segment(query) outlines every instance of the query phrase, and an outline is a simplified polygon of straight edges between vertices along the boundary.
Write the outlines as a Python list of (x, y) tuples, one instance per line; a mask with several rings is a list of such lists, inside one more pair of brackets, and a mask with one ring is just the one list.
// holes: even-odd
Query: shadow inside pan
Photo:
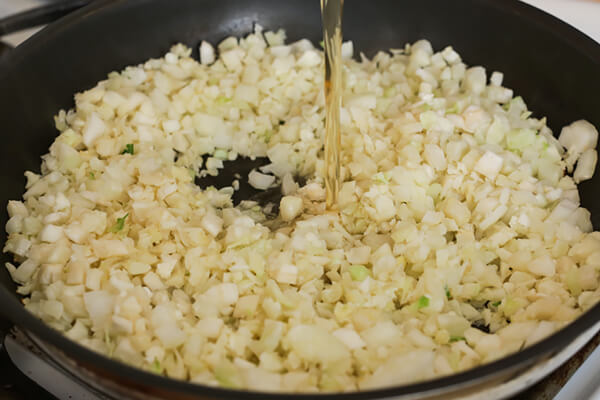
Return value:
[(0, 42), (0, 58), (3, 58), (7, 56), (12, 48), (12, 47), (7, 44), (3, 42)]

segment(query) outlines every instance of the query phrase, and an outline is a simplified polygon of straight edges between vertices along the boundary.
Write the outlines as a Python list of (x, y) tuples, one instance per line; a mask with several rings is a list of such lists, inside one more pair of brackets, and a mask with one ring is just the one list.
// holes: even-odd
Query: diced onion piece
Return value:
[(297, 217), (302, 211), (303, 203), (302, 199), (300, 197), (292, 196), (284, 196), (280, 202), (280, 212), (281, 218), (285, 221), (290, 221)]
[(55, 225), (49, 224), (44, 227), (40, 233), (40, 240), (51, 243), (55, 242), (59, 240), (63, 237), (63, 228)]
[(223, 221), (220, 217), (213, 213), (208, 213), (201, 219), (201, 226), (208, 232), (213, 236), (217, 236), (221, 232), (223, 225)]
[(390, 197), (385, 195), (380, 195), (375, 200), (375, 204), (376, 216), (377, 220), (382, 221), (388, 220), (392, 218), (396, 215), (396, 210), (394, 202)]
[(366, 346), (366, 344), (358, 334), (355, 330), (348, 328), (342, 328), (333, 332), (333, 336), (334, 336), (350, 349), (353, 350), (361, 348)]
[(486, 73), (484, 67), (472, 67), (466, 71), (464, 83), (467, 90), (468, 90), (475, 94), (480, 94), (485, 89), (486, 83)]
[(313, 67), (320, 64), (321, 62), (321, 58), (319, 54), (315, 51), (313, 50), (309, 50), (304, 52), (297, 62), (299, 66), (308, 68)]
[(309, 362), (320, 363), (325, 366), (335, 365), (347, 361), (350, 355), (347, 348), (341, 341), (331, 334), (318, 326), (312, 325), (297, 325), (291, 328), (287, 336), (290, 346), (298, 355), (301, 358)]
[(353, 265), (351, 266), (350, 266), (349, 270), (352, 280), (361, 282), (366, 279), (369, 275), (369, 270), (363, 265)]
[(343, 59), (351, 59), (353, 56), (354, 51), (353, 42), (351, 41), (347, 41), (343, 43), (342, 42), (341, 50), (341, 54)]
[(100, 117), (97, 113), (93, 112), (89, 117), (83, 133), (83, 141), (85, 145), (89, 148), (97, 139), (105, 133), (106, 129), (106, 125), (104, 121)]
[(537, 275), (548, 276), (554, 276), (556, 269), (556, 263), (554, 259), (549, 255), (545, 255), (537, 258), (533, 260), (529, 263), (528, 270)]
[(206, 65), (212, 64), (215, 60), (215, 51), (213, 45), (205, 41), (202, 41), (199, 49), (200, 55), (200, 60), (201, 64)]
[(593, 177), (597, 162), (598, 158), (597, 151), (593, 149), (586, 149), (578, 159), (576, 168), (574, 173), (573, 178), (576, 183), (586, 180), (590, 179)]
[(13, 217), (17, 215), (24, 217), (28, 216), (29, 212), (27, 208), (24, 204), (24, 203), (20, 201), (10, 200), (8, 203), (7, 210), (10, 217)]
[(276, 269), (274, 274), (274, 278), (277, 282), (287, 284), (295, 284), (297, 280), (298, 273), (298, 269), (295, 265), (289, 264), (283, 264)]
[(592, 124), (584, 120), (578, 120), (563, 128), (559, 137), (560, 144), (567, 149), (569, 153), (576, 154), (578, 155), (589, 149), (593, 149), (596, 147), (598, 139), (598, 132)]
[(272, 175), (263, 174), (255, 170), (254, 170), (249, 173), (248, 177), (248, 181), (251, 186), (257, 189), (264, 190), (268, 189), (270, 187), (274, 184), (276, 178)]
[(114, 296), (107, 291), (99, 290), (85, 293), (83, 297), (86, 309), (91, 319), (94, 320), (95, 324), (100, 325), (112, 314), (114, 302)]
[(233, 304), (237, 302), (238, 298), (238, 288), (236, 284), (230, 283), (221, 283), (210, 288), (205, 292), (205, 296), (219, 306), (228, 306)]
[(503, 163), (503, 158), (495, 153), (490, 151), (486, 151), (476, 164), (474, 168), (476, 171), (487, 177), (491, 179), (495, 179), (499, 172), (501, 171)]
[(504, 76), (503, 73), (496, 71), (494, 71), (491, 76), (490, 79), (490, 83), (495, 86), (501, 86), (503, 81)]

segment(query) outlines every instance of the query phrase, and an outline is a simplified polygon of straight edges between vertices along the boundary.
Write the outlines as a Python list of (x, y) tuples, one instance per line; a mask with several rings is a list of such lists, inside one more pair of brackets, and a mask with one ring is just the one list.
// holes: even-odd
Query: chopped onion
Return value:
[(273, 185), (275, 181), (275, 176), (264, 174), (254, 170), (249, 173), (248, 177), (248, 181), (250, 185), (257, 189), (263, 190), (267, 189)]
[[(436, 53), (427, 40), (355, 60), (352, 41), (342, 44), (344, 63), (340, 190), (337, 205), (327, 208), (323, 148), (325, 108), (321, 51), (305, 38), (286, 45), (284, 31), (270, 32), (259, 26), (245, 38), (227, 37), (215, 49), (209, 42), (200, 42), (200, 62), (191, 58), (191, 48), (175, 44), (165, 56), (112, 74), (93, 88), (76, 95), (74, 109), (59, 112), (54, 121), (60, 133), (42, 159), (41, 174), (29, 172), (22, 201), (9, 201), (4, 251), (16, 256), (6, 267), (29, 311), (77, 342), (103, 354), (171, 378), (240, 389), (295, 392), (350, 391), (416, 382), (462, 371), (516, 351), (557, 330), (600, 300), (600, 233), (593, 231), (590, 212), (581, 206), (577, 183), (592, 177), (597, 161), (597, 129), (582, 120), (565, 127), (557, 141), (543, 119), (533, 118), (524, 101), (503, 85), (503, 73), (493, 72), (488, 81), (485, 68), (465, 65), (452, 46)], [(232, 180), (219, 188), (195, 185), (197, 176), (223, 183), (231, 160), (250, 159), (263, 166), (250, 172), (246, 182), (257, 189), (283, 192), (279, 207), (247, 200), (235, 205), (247, 179), (231, 170)], [(473, 327), (484, 323), (489, 333)]]
[(205, 41), (202, 41), (199, 49), (200, 55), (200, 62), (205, 65), (207, 65), (212, 64), (215, 60), (215, 52), (213, 46), (209, 43)]

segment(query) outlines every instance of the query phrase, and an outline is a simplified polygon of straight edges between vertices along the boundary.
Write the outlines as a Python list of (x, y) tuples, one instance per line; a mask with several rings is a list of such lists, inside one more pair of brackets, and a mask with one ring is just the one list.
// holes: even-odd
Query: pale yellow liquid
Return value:
[(321, 0), (321, 11), (322, 15), (325, 58), (325, 83), (324, 88), (325, 92), (326, 114), (325, 127), (326, 131), (324, 148), (325, 154), (325, 166), (326, 200), (327, 208), (331, 209), (336, 207), (341, 180), (340, 154), (341, 149), (340, 114), (342, 102), (342, 70), (341, 66), (342, 20), (343, 0)]

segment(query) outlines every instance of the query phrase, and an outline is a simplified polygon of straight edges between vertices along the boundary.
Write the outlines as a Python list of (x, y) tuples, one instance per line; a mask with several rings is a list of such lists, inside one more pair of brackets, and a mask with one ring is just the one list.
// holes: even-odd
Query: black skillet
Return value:
[[(4, 142), (0, 149), (0, 204), (3, 209), (8, 200), (21, 198), (24, 186), (23, 170), (39, 170), (40, 159), (56, 134), (52, 118), (60, 108), (72, 107), (74, 93), (91, 87), (110, 72), (164, 54), (173, 43), (182, 42), (195, 48), (202, 39), (215, 43), (227, 36), (248, 34), (256, 22), (269, 29), (285, 28), (290, 41), (306, 37), (318, 44), (321, 32), (318, 0), (107, 0), (97, 2), (64, 18), (41, 32), (0, 61), (0, 129)], [(346, 0), (344, 19), (344, 37), (354, 40), (355, 48), (371, 56), (377, 50), (398, 47), (421, 38), (428, 38), (436, 49), (452, 44), (469, 64), (482, 65), (505, 73), (505, 83), (523, 97), (537, 116), (547, 116), (550, 127), (557, 133), (564, 124), (583, 118), (600, 127), (600, 46), (581, 33), (545, 13), (514, 0)], [(25, 331), (56, 360), (94, 385), (100, 385), (117, 397), (155, 398), (272, 399), (285, 397), (281, 395), (211, 388), (173, 380), (141, 371), (111, 360), (75, 344), (24, 310), (8, 273), (2, 268), (0, 272), (0, 312)], [(324, 399), (350, 399), (440, 397), (467, 388), (473, 388), (513, 374), (563, 348), (600, 320), (600, 304), (595, 306), (577, 320), (550, 337), (513, 355), (462, 373), (425, 382), (360, 393), (321, 395)], [(591, 211), (595, 229), (600, 228), (600, 203), (595, 200), (600, 191), (600, 176), (580, 185), (582, 204)], [(290, 398), (305, 399), (310, 395), (285, 395)], [(8, 215), (2, 210), (0, 223), (5, 224)], [(0, 232), (0, 243), (6, 239), (3, 228)]]

